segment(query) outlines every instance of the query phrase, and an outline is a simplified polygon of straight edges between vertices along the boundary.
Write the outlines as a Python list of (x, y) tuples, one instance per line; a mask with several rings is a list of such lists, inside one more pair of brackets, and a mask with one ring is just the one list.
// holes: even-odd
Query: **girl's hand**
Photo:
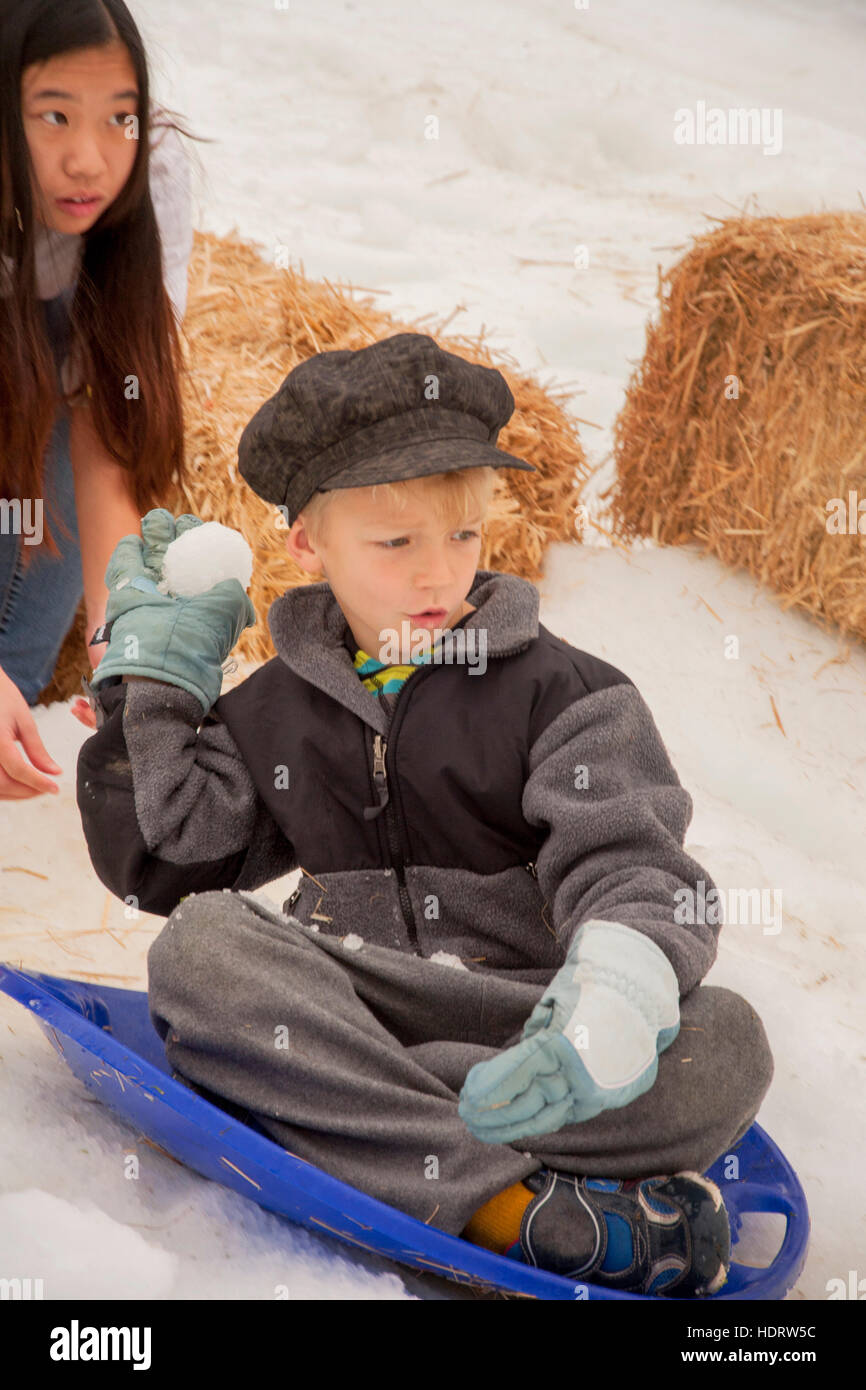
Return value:
[[(56, 795), (60, 788), (43, 773), (61, 774), (62, 770), (47, 753), (30, 710), (20, 689), (0, 670), (0, 799), (27, 799), (48, 791)], [(23, 757), (16, 746), (19, 740), (29, 761)]]
[(71, 712), (73, 716), (86, 726), (92, 729), (96, 729), (96, 717), (88, 702), (82, 697), (78, 697), (73, 703), (71, 707)]
[[(78, 697), (73, 703), (70, 710), (72, 715), (88, 728), (97, 729), (96, 716), (88, 701), (82, 697)], [(107, 650), (108, 642), (87, 648), (87, 657), (92, 665), (93, 673)], [(104, 613), (97, 622), (88, 618), (86, 632), (94, 633), (104, 620)]]

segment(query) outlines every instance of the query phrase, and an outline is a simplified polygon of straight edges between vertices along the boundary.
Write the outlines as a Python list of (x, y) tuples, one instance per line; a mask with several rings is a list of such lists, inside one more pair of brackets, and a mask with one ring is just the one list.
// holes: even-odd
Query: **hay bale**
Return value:
[(744, 217), (724, 220), (716, 230), (696, 238), (684, 257), (659, 280), (660, 315), (648, 326), (645, 356), (631, 383), (613, 434), (617, 479), (604, 496), (611, 498), (614, 532), (626, 539), (644, 535), (670, 545), (696, 540), (730, 566), (743, 567), (778, 593), (782, 608), (797, 607), (866, 640), (866, 552), (862, 535), (828, 531), (828, 504), (854, 490), (864, 502), (863, 531), (866, 518), (866, 214), (830, 213), (793, 219)]
[[(540, 577), (544, 552), (552, 541), (580, 539), (574, 521), (581, 488), (590, 472), (574, 423), (553, 393), (518, 368), (511, 355), (491, 353), (479, 337), (445, 336), (437, 329), (397, 320), (374, 306), (370, 294), (359, 299), (353, 290), (304, 278), (303, 269), (276, 269), (264, 262), (254, 246), (240, 239), (196, 232), (190, 265), (189, 294), (184, 329), (187, 375), (184, 383), (187, 465), (186, 486), (176, 486), (159, 502), (177, 515), (185, 511), (241, 530), (257, 557), (250, 592), (259, 622), (243, 634), (234, 652), (242, 661), (263, 662), (275, 655), (265, 617), (270, 604), (289, 587), (311, 581), (284, 550), (285, 522), (278, 508), (259, 499), (236, 472), (237, 442), (246, 422), (297, 363), (320, 351), (362, 347), (400, 331), (428, 332), (444, 347), (477, 362), (498, 367), (507, 380), (515, 398), (515, 414), (499, 436), (499, 447), (537, 465), (538, 473), (499, 473), (479, 567), (507, 570), (534, 581)], [(84, 652), (84, 601), (63, 644), (51, 683), (39, 694), (40, 705), (81, 693), (81, 677), (91, 671)]]

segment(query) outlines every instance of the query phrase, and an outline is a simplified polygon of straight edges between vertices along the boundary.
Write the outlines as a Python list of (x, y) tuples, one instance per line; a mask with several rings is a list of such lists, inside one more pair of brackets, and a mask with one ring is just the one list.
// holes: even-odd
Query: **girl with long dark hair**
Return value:
[[(104, 620), (106, 565), (120, 537), (140, 530), (140, 517), (160, 500), (184, 464), (178, 320), (183, 317), (191, 238), (189, 168), (176, 123), (151, 103), (146, 59), (140, 34), (123, 0), (4, 0), (0, 11), (0, 798), (24, 798), (59, 789), (44, 773), (61, 771), (45, 750), (29, 708), (51, 678), (59, 651), (84, 593), (88, 638)], [(106, 648), (88, 649), (95, 668)]]

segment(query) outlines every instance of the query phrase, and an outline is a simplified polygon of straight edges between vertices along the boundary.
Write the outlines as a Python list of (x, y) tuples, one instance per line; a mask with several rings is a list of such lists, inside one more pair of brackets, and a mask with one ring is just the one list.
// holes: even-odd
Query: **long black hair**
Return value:
[[(3, 0), (0, 4), (0, 252), (12, 266), (12, 292), (0, 293), (0, 496), (41, 497), (44, 456), (59, 403), (55, 367), (37, 295), (35, 251), (36, 223), (31, 187), (31, 159), (21, 112), (21, 88), (23, 69), (65, 53), (122, 42), (128, 51), (138, 85), (138, 137), (135, 161), (125, 186), (83, 237), (81, 266), (70, 312), (72, 343), (79, 353), (96, 430), (109, 454), (132, 474), (131, 491), (142, 513), (160, 502), (174, 476), (181, 481), (184, 467), (183, 416), (180, 381), (182, 358), (172, 305), (163, 284), (160, 235), (149, 188), (150, 135), (153, 123), (146, 56), (140, 34), (124, 0)], [(159, 109), (156, 123), (190, 135), (165, 108)], [(130, 374), (139, 380), (139, 398), (129, 401), (124, 388)], [(45, 527), (47, 549), (60, 554), (49, 529)], [(36, 546), (22, 546), (26, 562)], [(60, 516), (57, 523), (69, 535)]]

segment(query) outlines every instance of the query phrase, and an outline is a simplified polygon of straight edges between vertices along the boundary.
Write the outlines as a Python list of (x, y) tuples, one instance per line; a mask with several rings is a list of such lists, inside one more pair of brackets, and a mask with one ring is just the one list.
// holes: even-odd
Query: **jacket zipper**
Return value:
[[(418, 952), (417, 928), (404, 876), (405, 862), (400, 845), (399, 825), (397, 811), (388, 791), (388, 776), (386, 762), (388, 742), (377, 732), (373, 739), (373, 775), (378, 805), (362, 808), (365, 820), (376, 819), (384, 810), (386, 831), (392, 868), (396, 871), (401, 909), (413, 949)], [(417, 688), (418, 683), (435, 670), (436, 663), (429, 663), (418, 670), (398, 692), (391, 714), (390, 728), (396, 732), (398, 704), (401, 715), (405, 713), (405, 700), (400, 699), (405, 690)], [(498, 655), (508, 656), (524, 649), (529, 643), (522, 642)], [(525, 866), (537, 879), (533, 863)]]
[[(399, 899), (402, 913), (413, 949), (417, 954), (419, 950), (417, 927), (405, 881), (405, 861), (402, 853), (398, 815), (395, 804), (389, 793), (386, 755), (389, 741), (377, 732), (373, 739), (373, 774), (379, 805), (364, 808), (364, 818), (371, 821), (385, 811), (385, 827), (391, 862), (397, 876)], [(410, 687), (414, 687), (435, 669), (435, 664), (422, 666), (398, 692), (391, 714), (389, 728), (390, 742), (396, 735), (398, 705), (402, 716), (405, 711), (406, 700), (401, 698)]]
[(418, 947), (417, 928), (404, 876), (405, 865), (400, 847), (396, 813), (393, 802), (389, 795), (385, 757), (388, 744), (381, 734), (376, 733), (373, 739), (373, 776), (379, 803), (376, 807), (364, 807), (364, 818), (370, 820), (385, 812), (385, 826), (391, 864), (397, 874), (398, 892), (402, 913), (413, 948), (417, 951)]

